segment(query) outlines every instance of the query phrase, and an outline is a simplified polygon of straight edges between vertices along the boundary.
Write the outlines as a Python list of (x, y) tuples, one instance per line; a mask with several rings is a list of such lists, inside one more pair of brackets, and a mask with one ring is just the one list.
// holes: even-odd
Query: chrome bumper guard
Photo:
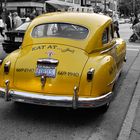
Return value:
[[(72, 96), (62, 96), (54, 95), (52, 96), (35, 93), (31, 92), (26, 92), (13, 90), (9, 90), (7, 93), (7, 89), (1, 88), (0, 89), (0, 97), (5, 98), (6, 95), (6, 101), (10, 101), (11, 100), (19, 102), (35, 104), (42, 105), (50, 106), (67, 107), (72, 107), (73, 109), (82, 108), (92, 108), (101, 106), (111, 101), (112, 97), (112, 92), (110, 92), (102, 96), (93, 98), (79, 97), (77, 95), (78, 90), (75, 86), (74, 89), (74, 95)], [(7, 95), (8, 93), (8, 99), (7, 97), (6, 93)]]

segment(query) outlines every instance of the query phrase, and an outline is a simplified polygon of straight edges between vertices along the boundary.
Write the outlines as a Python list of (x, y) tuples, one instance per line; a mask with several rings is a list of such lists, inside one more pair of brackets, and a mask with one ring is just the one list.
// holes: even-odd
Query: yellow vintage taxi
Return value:
[(113, 97), (113, 88), (121, 72), (125, 60), (126, 50), (126, 44), (123, 39), (114, 37), (113, 23), (110, 17), (93, 13), (75, 13), (57, 12), (55, 13), (43, 14), (33, 20), (28, 27), (23, 40), (21, 48), (8, 55), (5, 59), (0, 61), (0, 93), (1, 97), (5, 98), (5, 101), (11, 101), (27, 103), (50, 106), (69, 107), (74, 109), (81, 108), (87, 108), (102, 107), (107, 108)]

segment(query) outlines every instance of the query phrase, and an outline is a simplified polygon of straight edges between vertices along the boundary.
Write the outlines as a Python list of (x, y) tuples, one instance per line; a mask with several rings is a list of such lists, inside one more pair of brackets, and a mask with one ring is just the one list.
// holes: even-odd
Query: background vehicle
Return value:
[(9, 53), (17, 49), (21, 46), (25, 32), (27, 28), (30, 23), (31, 22), (26, 22), (22, 24), (22, 25), (15, 29), (14, 30), (5, 32), (5, 37), (6, 35), (4, 42), (2, 44), (3, 48), (5, 52)]

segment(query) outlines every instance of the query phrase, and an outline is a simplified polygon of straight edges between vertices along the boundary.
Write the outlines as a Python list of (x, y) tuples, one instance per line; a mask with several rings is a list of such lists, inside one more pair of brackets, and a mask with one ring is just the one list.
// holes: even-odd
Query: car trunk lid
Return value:
[(64, 45), (48, 44), (42, 44), (40, 45), (36, 45), (25, 47), (21, 52), (17, 61), (15, 65), (14, 80), (14, 84), (17, 89), (22, 90), (39, 93), (48, 94), (65, 95), (63, 94), (71, 95), (73, 94), (73, 90), (74, 86), (79, 86), (81, 75), (84, 67), (87, 61), (88, 57), (85, 51), (80, 49)]

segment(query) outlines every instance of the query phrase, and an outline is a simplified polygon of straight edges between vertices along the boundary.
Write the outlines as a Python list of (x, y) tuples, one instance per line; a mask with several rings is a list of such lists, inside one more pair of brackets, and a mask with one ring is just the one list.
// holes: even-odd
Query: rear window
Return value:
[(71, 39), (85, 39), (87, 36), (89, 32), (88, 29), (82, 26), (66, 23), (49, 23), (45, 24), (42, 24), (35, 27), (32, 32), (32, 37), (35, 38), (39, 38), (54, 37), (68, 38)]

